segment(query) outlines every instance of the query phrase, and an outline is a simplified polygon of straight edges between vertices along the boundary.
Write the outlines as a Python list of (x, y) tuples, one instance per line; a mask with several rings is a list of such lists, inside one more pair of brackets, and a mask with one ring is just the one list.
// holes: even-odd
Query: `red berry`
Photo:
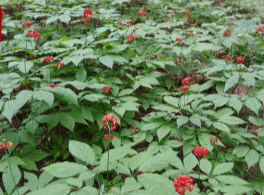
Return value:
[(193, 189), (193, 185), (190, 185), (189, 187), (189, 191), (192, 191)]
[(105, 134), (104, 137), (105, 140), (108, 140), (109, 139), (107, 134)]

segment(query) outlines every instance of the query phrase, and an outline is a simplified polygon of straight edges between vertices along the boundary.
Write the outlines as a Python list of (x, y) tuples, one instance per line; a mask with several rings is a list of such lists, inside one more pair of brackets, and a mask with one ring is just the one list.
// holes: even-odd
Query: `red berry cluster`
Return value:
[(111, 129), (109, 130), (115, 130), (118, 122), (118, 118), (116, 117), (112, 114), (107, 114), (103, 117), (102, 121), (101, 121), (104, 126), (104, 129), (107, 130), (108, 130), (108, 126), (106, 125), (110, 125), (110, 127)]
[[(190, 192), (191, 191), (193, 190), (193, 185), (189, 185), (187, 184), (191, 184), (193, 183), (193, 179), (190, 176), (186, 175), (179, 175), (178, 177), (174, 178), (173, 182), (174, 188), (175, 186), (175, 191), (179, 193), (180, 194), (184, 194), (185, 190), (187, 190), (188, 187)], [(183, 187), (183, 188), (180, 187), (184, 186)]]
[(22, 26), (25, 28), (29, 27), (33, 24), (29, 21), (25, 21), (27, 22), (22, 23)]
[(49, 57), (45, 57), (43, 60), (43, 62), (49, 62), (54, 61), (54, 58), (51, 56), (47, 56)]
[(92, 14), (93, 13), (91, 8), (85, 8), (83, 12), (83, 16), (84, 15)]
[(189, 85), (194, 84), (197, 82), (195, 80), (190, 77), (186, 77), (182, 82), (182, 85)]
[(215, 136), (211, 136), (210, 139), (210, 143), (212, 144), (216, 144), (218, 140), (219, 139)]
[[(109, 138), (107, 134), (105, 134), (104, 137), (105, 140), (108, 140)], [(113, 139), (113, 138), (112, 134), (109, 134), (109, 135), (111, 139), (112, 141)]]
[(27, 34), (27, 36), (31, 36), (38, 40), (39, 42), (41, 37), (41, 36), (38, 31), (34, 30), (29, 30)]
[(135, 131), (136, 133), (137, 130), (135, 125), (132, 125), (131, 127), (131, 131)]
[(180, 87), (180, 91), (188, 91), (189, 89), (189, 87), (185, 85), (185, 86)]
[(226, 26), (230, 27), (231, 25), (229, 22)]
[(243, 56), (239, 56), (239, 58), (238, 56), (236, 60), (238, 64), (240, 63), (244, 63), (245, 59)]
[(195, 80), (190, 77), (186, 77), (182, 82), (182, 86), (183, 85), (180, 89), (180, 91), (188, 91), (189, 89), (190, 88), (186, 85), (190, 85), (191, 87), (191, 84), (195, 84), (197, 82)]
[(146, 15), (145, 10), (145, 8), (143, 8), (143, 9), (138, 11), (138, 15), (141, 16), (139, 15), (145, 16)]
[(207, 148), (206, 148), (202, 146), (196, 146), (193, 151), (193, 152), (198, 158), (202, 158), (200, 157), (204, 158), (208, 153), (208, 152)]
[(231, 33), (231, 31), (230, 30), (226, 30), (224, 33), (224, 36), (229, 37), (230, 37)]
[(131, 34), (129, 35), (125, 38), (129, 41), (133, 40), (132, 39), (136, 40), (136, 37), (133, 35)]
[(263, 27), (261, 26), (260, 26), (256, 28), (257, 31), (262, 32), (263, 31)]
[(91, 15), (89, 14), (92, 14), (92, 9), (88, 8), (85, 8), (83, 12), (82, 20), (84, 24), (89, 24), (91, 19)]
[(0, 143), (0, 150), (1, 150), (8, 147), (11, 148), (12, 148), (14, 144), (11, 142), (9, 141), (5, 142), (7, 141), (3, 141), (3, 143)]
[(176, 41), (182, 42), (182, 39), (180, 38), (176, 38)]
[(164, 19), (164, 22), (168, 22), (169, 21), (166, 17), (166, 19)]
[(53, 87), (57, 87), (57, 85), (52, 83), (48, 83), (50, 84), (46, 84), (46, 86)]
[(103, 86), (101, 90), (102, 92), (103, 93), (108, 94), (109, 93), (111, 89), (110, 86), (106, 85), (107, 86)]
[(225, 59), (225, 61), (229, 61), (227, 60), (232, 61), (232, 57), (230, 56), (226, 56)]
[(118, 24), (119, 26), (123, 26), (123, 22), (121, 21), (119, 21)]
[(63, 62), (59, 62), (53, 66), (55, 67), (53, 68), (60, 67), (64, 66), (64, 63)]

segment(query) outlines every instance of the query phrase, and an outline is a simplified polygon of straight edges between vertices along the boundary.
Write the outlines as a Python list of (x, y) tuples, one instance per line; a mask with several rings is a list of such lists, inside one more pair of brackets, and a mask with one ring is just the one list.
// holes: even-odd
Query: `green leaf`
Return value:
[(198, 160), (197, 159), (194, 155), (193, 153), (189, 153), (184, 159), (184, 161), (183, 159), (185, 169), (189, 171), (193, 171), (191, 170), (198, 164)]
[(37, 99), (38, 100), (44, 101), (50, 106), (48, 107), (52, 107), (54, 100), (54, 95), (51, 93), (47, 91), (39, 90), (38, 91), (34, 91), (33, 94), (33, 98)]
[(82, 188), (74, 193), (71, 193), (71, 195), (95, 195), (99, 194), (96, 188), (90, 186), (86, 186)]
[(263, 174), (264, 172), (264, 155), (260, 160), (259, 165), (259, 166), (261, 170)]
[(46, 21), (46, 25), (50, 24), (49, 23), (57, 21), (59, 19), (58, 16), (53, 16), (49, 17)]
[(191, 116), (190, 118), (190, 122), (193, 124), (199, 126), (197, 127), (201, 127), (201, 120), (195, 116)]
[(259, 155), (257, 151), (253, 149), (252, 149), (246, 154), (245, 159), (246, 163), (247, 161), (248, 167), (250, 167), (256, 163), (257, 163), (259, 159)]
[(187, 116), (180, 115), (177, 120), (177, 123), (178, 127), (179, 127), (187, 123), (189, 119)]
[(79, 164), (71, 162), (60, 162), (44, 167), (43, 170), (47, 171), (47, 172), (56, 177), (60, 178), (71, 177), (81, 173), (87, 170), (88, 170), (86, 166)]
[(21, 108), (25, 105), (24, 104), (32, 98), (32, 91), (24, 90), (22, 91), (20, 91), (18, 95), (17, 95), (15, 100), (11, 100), (6, 102), (4, 105), (2, 114), (12, 123), (12, 117), (16, 115), (16, 114), (19, 110)]
[(261, 103), (257, 98), (253, 97), (249, 98), (248, 98), (245, 103), (246, 103), (246, 105), (249, 109), (253, 111), (258, 115), (259, 111), (259, 110), (261, 107)]
[[(126, 145), (127, 146), (122, 146), (117, 148), (111, 149), (109, 151), (109, 156), (111, 156), (110, 160), (109, 158), (110, 168), (112, 165), (112, 167), (116, 166), (117, 160), (119, 160), (128, 154), (137, 154), (137, 152)], [(100, 159), (100, 171), (106, 171), (107, 169), (107, 164), (108, 152), (105, 152)]]
[(86, 70), (82, 67), (83, 68), (79, 68), (76, 73), (76, 77), (77, 81), (81, 81), (84, 82), (86, 80), (87, 74)]
[(86, 95), (82, 98), (92, 102), (97, 102), (101, 99), (105, 99), (107, 97), (105, 95), (101, 94), (97, 94), (93, 93), (93, 94)]
[(168, 152), (164, 153), (158, 154), (154, 156), (153, 156), (146, 161), (142, 163), (139, 167), (139, 171), (148, 172), (148, 171), (151, 172), (160, 171), (167, 167), (172, 161), (173, 159), (172, 157), (176, 155), (175, 152)]
[(254, 190), (251, 188), (240, 185), (229, 185), (231, 186), (226, 186), (222, 188), (221, 189), (222, 192), (226, 192), (223, 194), (228, 195), (233, 195), (248, 194), (246, 193)]
[(200, 145), (206, 147), (209, 151), (213, 150), (213, 146), (212, 145), (210, 142), (210, 138), (212, 135), (205, 133), (199, 133), (198, 135), (198, 139), (200, 143)]
[(59, 18), (59, 20), (62, 22), (64, 22), (68, 24), (71, 20), (71, 17), (68, 15), (62, 14), (64, 15), (60, 15)]
[(24, 185), (29, 189), (32, 191), (37, 189), (38, 185), (38, 181), (39, 183), (37, 176), (35, 174), (28, 172), (25, 171), (24, 173), (24, 177), (28, 182), (27, 181)]
[(103, 56), (99, 57), (99, 61), (104, 65), (112, 69), (113, 65), (113, 58), (112, 60), (111, 56), (107, 55), (105, 56)]
[(7, 167), (5, 172), (3, 172), (2, 179), (5, 189), (8, 193), (8, 194), (12, 194), (11, 193), (20, 180), (21, 178), (21, 173), (17, 165), (13, 164), (10, 164), (10, 167)]
[(200, 162), (200, 169), (204, 172), (208, 174), (209, 174), (212, 168), (212, 164), (209, 160), (205, 159), (202, 159)]
[(230, 88), (234, 86), (236, 84), (237, 84), (239, 78), (239, 74), (237, 73), (235, 73), (226, 81), (225, 86), (224, 92), (225, 92)]
[(49, 154), (41, 150), (38, 150), (36, 149), (34, 150), (29, 153), (26, 153), (28, 154), (21, 156), (24, 158), (31, 159), (29, 160), (35, 161), (39, 161), (43, 159), (48, 156), (49, 156)]
[(133, 93), (134, 90), (132, 89), (125, 89), (121, 91), (118, 95), (119, 97)]
[(18, 64), (17, 68), (23, 73), (25, 73), (29, 72), (29, 71), (34, 65), (34, 63), (29, 61), (25, 62), (23, 61), (19, 61)]
[(238, 98), (232, 97), (230, 98), (229, 99), (229, 103), (228, 101), (229, 106), (233, 107), (237, 112), (238, 113), (239, 113), (242, 107), (242, 103), (241, 102)]
[(259, 117), (255, 116), (249, 116), (249, 121), (253, 123), (255, 125), (260, 126), (264, 126), (264, 120)]
[(214, 178), (224, 183), (229, 184), (245, 185), (249, 185), (247, 184), (249, 183), (244, 180), (238, 177), (231, 175), (219, 175), (221, 176), (217, 176)]
[(157, 189), (163, 191), (163, 194), (175, 194), (175, 189), (173, 185), (172, 186), (172, 181), (165, 177), (161, 175), (157, 174), (152, 174), (146, 173), (138, 176), (138, 181), (143, 185), (146, 190), (153, 190)]
[(167, 77), (165, 81), (166, 86), (169, 90), (172, 86), (173, 84), (173, 81), (171, 77)]
[(59, 86), (54, 88), (48, 87), (46, 87), (46, 89), (54, 93), (56, 97), (62, 101), (73, 104), (77, 106), (79, 106), (78, 103), (76, 94), (71, 90), (67, 88), (59, 87)]
[(160, 142), (170, 131), (170, 127), (165, 125), (163, 126), (162, 126), (157, 130), (157, 134), (159, 141)]
[(78, 66), (80, 62), (84, 59), (84, 56), (80, 55), (73, 55), (75, 56), (70, 56), (71, 61), (74, 63), (76, 67)]
[(225, 132), (229, 134), (230, 132), (229, 128), (226, 124), (219, 122), (213, 122), (213, 126), (217, 129)]
[(233, 151), (233, 155), (234, 154), (239, 158), (243, 157), (248, 153), (249, 149), (249, 147), (247, 146), (240, 146), (236, 147)]
[(224, 123), (232, 125), (236, 125), (245, 123), (245, 121), (237, 117), (231, 116), (224, 116), (217, 119), (220, 119), (218, 120)]
[(165, 102), (169, 103), (175, 107), (178, 108), (179, 102), (179, 98), (169, 96), (165, 96), (164, 99)]
[(33, 191), (29, 194), (32, 195), (46, 195), (48, 194), (53, 195), (57, 195), (68, 194), (71, 190), (71, 188), (73, 187), (66, 184), (52, 183), (43, 188), (36, 190)]
[(234, 163), (228, 162), (230, 163), (223, 163), (219, 164), (214, 168), (213, 173), (215, 175), (217, 175), (231, 171), (233, 167)]
[(232, 109), (228, 108), (224, 108), (220, 109), (216, 112), (215, 117), (217, 118), (229, 116), (233, 114), (234, 112)]
[(93, 164), (95, 159), (95, 155), (93, 150), (88, 144), (77, 141), (71, 140), (69, 143), (69, 151), (70, 151), (72, 155), (85, 162), (86, 162), (86, 165), (91, 164)]
[(125, 183), (126, 184), (122, 185), (121, 190), (121, 194), (125, 194), (131, 191), (134, 191), (141, 188), (142, 186), (142, 184), (141, 184), (135, 180), (136, 179), (132, 177), (128, 177), (125, 179)]
[(60, 118), (60, 123), (65, 127), (71, 131), (73, 132), (74, 130), (75, 125), (75, 121), (73, 117), (65, 113), (61, 113)]

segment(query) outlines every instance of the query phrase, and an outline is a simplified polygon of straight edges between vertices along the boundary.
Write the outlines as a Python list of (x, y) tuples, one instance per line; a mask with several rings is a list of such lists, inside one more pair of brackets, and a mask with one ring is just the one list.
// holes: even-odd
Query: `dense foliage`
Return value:
[(112, 0), (105, 1), (95, 0), (2, 0), (1, 4), (3, 12), (2, 35), (0, 50), (0, 141), (0, 194), (20, 195), (24, 194), (37, 195), (44, 194), (61, 195), (65, 194), (78, 195), (86, 194), (131, 195), (168, 195), (177, 194), (208, 195), (223, 194), (229, 195), (244, 194), (264, 194), (264, 33), (263, 2), (244, 0)]

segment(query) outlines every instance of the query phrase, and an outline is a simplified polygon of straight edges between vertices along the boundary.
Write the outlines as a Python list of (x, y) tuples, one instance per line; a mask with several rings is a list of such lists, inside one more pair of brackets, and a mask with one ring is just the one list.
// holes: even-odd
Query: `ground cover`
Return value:
[(89, 194), (136, 195), (207, 194), (211, 195), (260, 194), (264, 193), (264, 40), (264, 3), (260, 1), (232, 0), (172, 0), (111, 0), (107, 1), (93, 0), (2, 0), (2, 22), (0, 50), (0, 179), (0, 194), (52, 194), (56, 195), (67, 194), (76, 195)]

